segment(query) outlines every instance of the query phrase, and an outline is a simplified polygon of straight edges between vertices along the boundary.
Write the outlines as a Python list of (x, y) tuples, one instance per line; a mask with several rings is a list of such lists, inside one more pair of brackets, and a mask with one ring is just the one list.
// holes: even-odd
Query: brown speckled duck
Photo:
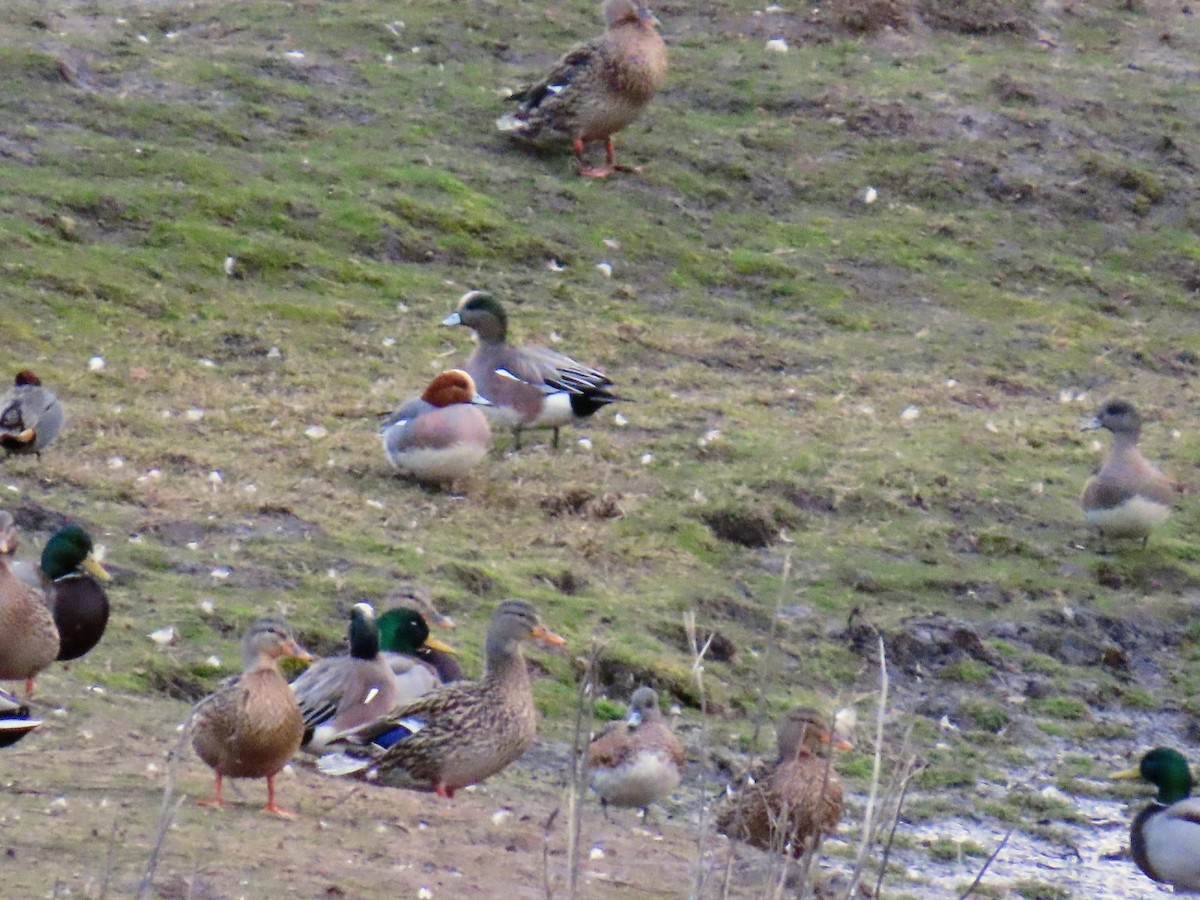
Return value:
[(268, 802), (263, 811), (285, 818), (292, 818), (296, 814), (276, 804), (274, 778), (299, 749), (304, 732), (304, 724), (299, 705), (279, 668), (279, 660), (288, 656), (311, 661), (311, 656), (297, 644), (286, 624), (275, 619), (261, 619), (252, 625), (242, 641), (243, 673), (239, 678), (225, 684), (198, 704), (194, 713), (192, 747), (215, 772), (215, 790), (213, 798), (200, 801), (201, 805), (223, 807), (222, 778), (267, 778)]
[[(616, 164), (612, 136), (638, 118), (664, 83), (667, 69), (666, 47), (656, 28), (658, 21), (642, 0), (606, 0), (601, 10), (608, 27), (604, 34), (567, 52), (545, 78), (519, 89), (511, 98), (520, 104), (516, 113), (501, 117), (497, 122), (499, 130), (525, 138), (537, 138), (545, 131), (558, 133), (572, 140), (580, 175), (599, 179), (617, 171), (637, 171)], [(606, 166), (588, 167), (583, 158), (585, 144), (603, 140), (606, 148)]]
[[(754, 766), (746, 775), (741, 786), (729, 794), (716, 811), (717, 828), (722, 833), (768, 851), (790, 853), (798, 858), (814, 840), (835, 831), (842, 815), (843, 795), (840, 778), (820, 751), (834, 739), (816, 710), (802, 707), (791, 710), (777, 726), (778, 757), (775, 761)], [(840, 748), (849, 748), (848, 741), (835, 741)]]
[(0, 680), (25, 680), (27, 696), (32, 696), (35, 676), (58, 658), (60, 646), (59, 634), (52, 614), (41, 592), (21, 581), (11, 570), (10, 560), (18, 545), (16, 522), (8, 512), (0, 510)]
[(497, 608), (490, 621), (485, 648), (486, 666), (483, 678), (477, 682), (461, 681), (446, 685), (345, 739), (359, 743), (345, 752), (323, 756), (317, 766), (327, 774), (365, 773), (368, 778), (378, 776), (382, 782), (418, 790), (431, 790), (448, 799), (459, 789), (479, 782), (504, 769), (527, 750), (536, 737), (536, 715), (527, 668), (519, 644), (531, 638), (555, 645), (565, 643), (563, 638), (545, 629), (531, 604), (520, 600), (505, 600)]
[(9, 454), (40, 454), (58, 435), (65, 421), (63, 410), (55, 394), (43, 386), (38, 376), (29, 370), (22, 370), (16, 374), (14, 386), (0, 400), (0, 446)]
[(642, 686), (633, 692), (627, 719), (612, 723), (590, 743), (587, 754), (587, 767), (590, 784), (599, 796), (602, 804), (643, 809), (665, 797), (679, 784), (684, 757), (682, 746), (661, 713), (657, 694), (651, 687)]

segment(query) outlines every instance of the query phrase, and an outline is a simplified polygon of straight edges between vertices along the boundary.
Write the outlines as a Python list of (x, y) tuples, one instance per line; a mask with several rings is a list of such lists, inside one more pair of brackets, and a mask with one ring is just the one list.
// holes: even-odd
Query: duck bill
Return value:
[(533, 629), (531, 633), (532, 637), (538, 640), (551, 645), (565, 645), (567, 641), (563, 637), (550, 631), (542, 625), (538, 624)]
[(438, 613), (434, 613), (428, 618), (436, 627), (447, 629), (452, 629), (456, 628), (456, 623), (451, 616)]
[(27, 444), (33, 442), (36, 437), (36, 431), (32, 428), (15, 435), (9, 435), (7, 439), (23, 444)]
[(1099, 419), (1100, 418), (1094, 418), (1089, 421), (1080, 427), (1080, 431), (1088, 431), (1101, 429), (1103, 426)]
[(835, 737), (832, 741), (833, 748), (842, 751), (846, 751), (853, 750), (855, 746), (852, 742), (844, 738), (839, 738)]
[(1135, 780), (1140, 779), (1141, 776), (1139, 768), (1132, 768), (1112, 773), (1109, 777), (1115, 780)]
[(486, 407), (492, 407), (494, 404), (486, 398), (477, 393), (472, 396), (470, 403), (474, 405)]
[(643, 720), (641, 712), (637, 710), (631, 710), (626, 719), (626, 722), (630, 728), (636, 728), (641, 724)]
[(432, 636), (428, 636), (421, 646), (428, 649), (456, 655), (456, 651), (451, 646)]
[(84, 570), (97, 579), (101, 581), (107, 582), (112, 580), (112, 576), (91, 553), (82, 561), (82, 566)]
[(301, 646), (294, 639), (285, 646), (283, 655), (289, 657), (294, 658), (302, 662), (307, 663), (313, 662), (314, 658), (311, 653)]
[(462, 318), (459, 312), (455, 311), (443, 319), (441, 323), (444, 326), (453, 326), (462, 324)]

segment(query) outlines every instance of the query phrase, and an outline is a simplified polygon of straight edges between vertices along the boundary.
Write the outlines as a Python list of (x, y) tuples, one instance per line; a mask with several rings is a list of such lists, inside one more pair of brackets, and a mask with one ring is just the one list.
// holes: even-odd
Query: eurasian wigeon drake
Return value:
[(1111, 777), (1121, 779), (1141, 779), (1152, 783), (1158, 789), (1156, 798), (1135, 817), (1131, 825), (1130, 842), (1133, 859), (1140, 869), (1154, 881), (1173, 885), (1178, 893), (1189, 893), (1200, 890), (1200, 799), (1192, 796), (1193, 781), (1187, 761), (1177, 750), (1160, 747), (1145, 753), (1137, 768), (1116, 773)]
[(16, 374), (14, 386), (0, 400), (0, 446), (9, 454), (37, 454), (50, 445), (60, 433), (65, 420), (64, 412), (55, 394), (43, 385), (37, 375), (29, 370), (22, 370)]
[(529, 428), (552, 428), (554, 433), (553, 446), (558, 448), (560, 427), (587, 417), (620, 398), (610, 390), (613, 382), (603, 373), (549, 348), (537, 346), (515, 347), (507, 343), (507, 315), (500, 303), (488, 292), (471, 290), (460, 299), (457, 310), (443, 320), (442, 325), (464, 325), (474, 331), (479, 344), (462, 367), (473, 377), (480, 394), (491, 403), (486, 413), (498, 424), (514, 431), (516, 449), (520, 448), (521, 430)]
[(652, 688), (644, 686), (633, 692), (627, 719), (609, 724), (590, 744), (587, 753), (587, 770), (590, 784), (599, 796), (603, 807), (610, 805), (646, 809), (650, 804), (663, 799), (679, 784), (684, 757), (683, 748), (659, 708), (658, 696)]
[(380, 424), (380, 436), (388, 459), (396, 469), (424, 483), (443, 484), (467, 476), (483, 461), (491, 446), (491, 430), (487, 419), (479, 409), (489, 403), (478, 395), (472, 375), (457, 369), (444, 372), (434, 378), (420, 397), (407, 400)]
[(828, 758), (823, 755), (823, 748), (833, 742), (841, 748), (849, 748), (849, 742), (834, 739), (817, 710), (801, 707), (787, 713), (777, 727), (777, 759), (772, 762), (763, 762), (751, 768), (739, 786), (730, 789), (716, 812), (717, 829), (728, 836), (768, 851), (801, 856), (812, 842), (835, 832), (842, 815), (843, 793), (841, 781)]
[(1144, 458), (1137, 446), (1143, 421), (1134, 407), (1124, 400), (1110, 400), (1101, 407), (1094, 418), (1084, 426), (1085, 430), (1105, 428), (1113, 434), (1111, 452), (1097, 471), (1085, 484), (1081, 498), (1085, 519), (1097, 528), (1102, 542), (1108, 538), (1127, 538), (1140, 539), (1144, 546), (1151, 530), (1166, 520), (1170, 514), (1174, 496), (1174, 483)]
[[(497, 119), (498, 130), (524, 138), (535, 139), (545, 131), (557, 133), (573, 141), (579, 175), (598, 178), (616, 171), (637, 171), (616, 164), (612, 136), (638, 118), (664, 84), (667, 70), (666, 47), (656, 28), (658, 21), (642, 0), (606, 0), (601, 9), (607, 28), (604, 34), (565, 53), (547, 76), (518, 90), (510, 98), (520, 104), (516, 112)], [(586, 143), (605, 142), (606, 165), (587, 167), (583, 154)]]

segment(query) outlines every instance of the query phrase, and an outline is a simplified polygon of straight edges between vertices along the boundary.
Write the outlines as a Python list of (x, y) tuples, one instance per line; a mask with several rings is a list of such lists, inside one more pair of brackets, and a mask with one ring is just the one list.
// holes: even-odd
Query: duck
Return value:
[[(378, 619), (381, 647), (387, 660), (398, 676), (407, 671), (405, 660), (414, 660), (422, 664), (424, 669), (431, 670), (436, 679), (436, 684), (446, 684), (462, 679), (464, 675), (453, 648), (431, 634), (425, 615), (417, 610), (407, 607), (394, 607), (385, 611)], [(430, 616), (443, 627), (454, 627), (453, 621), (435, 612)]]
[(389, 633), (389, 653), (383, 653), (382, 633), (372, 605), (365, 600), (352, 607), (348, 632), (349, 655), (324, 658), (314, 663), (292, 682), (292, 689), (300, 706), (305, 725), (302, 749), (315, 753), (322, 751), (333, 736), (380, 718), (400, 705), (411, 701), (440, 685), (442, 681), (435, 670), (407, 653), (429, 642), (439, 648), (450, 650), (448, 646), (432, 638), (421, 614), (414, 610), (394, 610)]
[(680, 783), (684, 754), (682, 746), (660, 710), (657, 692), (649, 686), (640, 686), (631, 696), (627, 719), (611, 723), (589, 744), (586, 760), (589, 781), (606, 812), (608, 805), (646, 809), (653, 803), (663, 799)]
[[(591, 178), (604, 178), (616, 171), (639, 171), (616, 163), (612, 136), (639, 118), (666, 81), (667, 51), (657, 27), (660, 23), (642, 0), (606, 0), (601, 9), (607, 31), (591, 41), (576, 46), (560, 58), (548, 75), (517, 90), (510, 98), (519, 104), (516, 112), (498, 118), (496, 125), (501, 132), (525, 139), (536, 139), (546, 131), (567, 137), (573, 144), (578, 174)], [(588, 167), (584, 158), (585, 145), (602, 140), (605, 144), (606, 165)]]
[(14, 385), (0, 400), (0, 445), (8, 455), (34, 454), (40, 457), (41, 451), (49, 446), (59, 434), (65, 422), (65, 416), (57, 396), (44, 386), (36, 374), (25, 368), (16, 374)]
[(1175, 488), (1172, 481), (1143, 457), (1138, 447), (1142, 424), (1142, 417), (1130, 402), (1114, 398), (1102, 405), (1092, 420), (1083, 426), (1084, 430), (1106, 429), (1113, 434), (1111, 452), (1094, 475), (1086, 481), (1081, 497), (1084, 516), (1098, 530), (1102, 543), (1109, 538), (1127, 538), (1140, 539), (1144, 548), (1152, 530), (1170, 516)]
[(37, 729), (42, 724), (42, 720), (31, 717), (30, 709), (13, 695), (0, 689), (0, 748), (8, 747), (14, 744), (31, 732)]
[(443, 372), (435, 377), (420, 396), (406, 401), (381, 422), (380, 437), (389, 462), (401, 473), (425, 484), (444, 484), (469, 475), (487, 455), (491, 447), (491, 430), (487, 419), (479, 407), (490, 404), (477, 393), (474, 380), (467, 372), (457, 369)]
[(507, 342), (508, 321), (506, 312), (492, 293), (473, 289), (462, 296), (455, 311), (442, 320), (444, 326), (466, 326), (473, 330), (479, 344), (463, 366), (474, 380), (479, 391), (490, 403), (487, 412), (495, 423), (514, 432), (515, 448), (519, 450), (522, 430), (528, 428), (552, 428), (553, 446), (558, 449), (560, 428), (590, 416), (607, 405), (622, 398), (610, 391), (613, 381), (602, 373), (554, 350), (541, 346), (514, 347)]
[(485, 644), (485, 673), (479, 681), (460, 681), (441, 687), (353, 734), (344, 736), (348, 749), (319, 758), (317, 767), (326, 774), (343, 775), (354, 773), (408, 789), (432, 791), (442, 798), (452, 799), (457, 790), (480, 782), (506, 768), (524, 753), (536, 738), (536, 712), (521, 643), (532, 638), (552, 645), (564, 645), (565, 639), (545, 628), (531, 603), (512, 599), (501, 602), (491, 616)]
[(788, 712), (777, 725), (777, 759), (751, 767), (737, 791), (730, 788), (715, 814), (718, 832), (765, 850), (801, 856), (815, 841), (835, 832), (843, 811), (843, 793), (841, 781), (831, 763), (822, 753), (822, 746), (832, 743), (840, 749), (850, 749), (850, 741), (834, 738), (818, 711), (808, 707), (797, 707)]
[(81, 525), (70, 523), (54, 533), (44, 546), (38, 566), (24, 560), (14, 564), (14, 572), (27, 584), (41, 590), (51, 608), (60, 639), (58, 661), (69, 661), (82, 657), (96, 646), (104, 635), (110, 614), (110, 603), (102, 582), (111, 581), (111, 576), (98, 559), (92, 537)]
[(1135, 816), (1131, 826), (1130, 841), (1133, 860), (1151, 880), (1172, 885), (1179, 891), (1200, 890), (1200, 799), (1191, 796), (1193, 781), (1186, 758), (1175, 749), (1158, 747), (1145, 754), (1136, 768), (1115, 773), (1112, 777), (1119, 779), (1143, 779), (1158, 788), (1156, 798)]
[(294, 818), (296, 814), (276, 803), (275, 777), (299, 750), (306, 729), (300, 707), (279, 666), (280, 660), (289, 656), (310, 663), (312, 656), (297, 643), (288, 625), (277, 619), (265, 618), (257, 621), (247, 630), (242, 643), (243, 672), (240, 676), (224, 684), (196, 705), (191, 720), (193, 749), (215, 773), (214, 797), (199, 801), (200, 805), (223, 808), (222, 783), (224, 778), (266, 778), (269, 799), (262, 811), (283, 818)]
[(36, 675), (57, 659), (60, 651), (60, 639), (53, 615), (41, 592), (21, 581), (13, 571), (10, 560), (18, 545), (17, 528), (13, 516), (6, 511), (0, 511), (0, 680), (25, 680), (27, 698), (33, 695)]

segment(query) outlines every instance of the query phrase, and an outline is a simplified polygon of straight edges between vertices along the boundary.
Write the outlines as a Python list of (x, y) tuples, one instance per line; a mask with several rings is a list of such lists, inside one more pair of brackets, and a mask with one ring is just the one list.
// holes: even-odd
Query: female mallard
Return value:
[(601, 799), (601, 804), (645, 809), (652, 803), (665, 797), (679, 784), (684, 757), (683, 748), (660, 711), (657, 694), (652, 688), (643, 686), (632, 694), (628, 719), (611, 724), (590, 743), (586, 757), (590, 783)]
[[(615, 170), (636, 171), (616, 164), (612, 136), (638, 118), (664, 83), (667, 67), (666, 47), (655, 27), (659, 22), (641, 0), (606, 0), (601, 10), (608, 28), (604, 34), (567, 52), (545, 78), (521, 88), (510, 98), (520, 103), (517, 112), (497, 119), (498, 129), (525, 138), (537, 138), (544, 130), (560, 133), (572, 141), (580, 174), (587, 177), (605, 177)], [(606, 166), (589, 168), (582, 157), (586, 143), (605, 141)]]
[[(320, 759), (319, 767), (330, 775), (366, 771), (369, 778), (379, 774), (388, 783), (419, 790), (433, 790), (441, 797), (452, 798), (456, 790), (482, 781), (513, 763), (532, 743), (536, 735), (536, 715), (527, 668), (519, 645), (531, 638), (555, 645), (566, 643), (563, 638), (545, 629), (531, 604), (520, 600), (504, 600), (497, 608), (490, 621), (485, 647), (486, 666), (483, 678), (476, 682), (459, 681), (442, 687), (347, 738), (369, 745)], [(380, 752), (379, 745), (391, 744)]]
[(483, 461), (491, 447), (491, 431), (487, 419), (478, 407), (488, 405), (488, 401), (477, 394), (474, 382), (468, 373), (456, 369), (443, 372), (434, 378), (420, 397), (407, 400), (380, 424), (380, 436), (387, 458), (398, 471), (426, 484), (445, 484), (467, 476)]
[(1157, 748), (1144, 755), (1138, 768), (1116, 773), (1113, 778), (1143, 779), (1158, 787), (1157, 797), (1133, 819), (1130, 837), (1132, 855), (1139, 868), (1152, 880), (1173, 885), (1179, 891), (1200, 890), (1200, 799), (1191, 797), (1193, 782), (1186, 759), (1174, 749)]
[(0, 400), (0, 446), (9, 454), (39, 454), (58, 436), (65, 419), (62, 408), (55, 394), (43, 386), (38, 376), (28, 369), (17, 373), (14, 386)]
[(40, 719), (31, 718), (28, 706), (22, 703), (14, 696), (0, 689), (0, 747), (8, 747), (15, 743), (42, 724)]
[[(812, 842), (835, 831), (842, 815), (843, 795), (840, 779), (820, 750), (833, 739), (819, 712), (810, 708), (796, 708), (789, 712), (777, 726), (778, 757), (774, 762), (758, 764), (746, 775), (743, 786), (729, 794), (716, 813), (717, 828), (720, 832), (763, 849), (800, 856)], [(847, 741), (837, 741), (840, 748), (850, 747)]]
[(0, 680), (25, 679), (27, 696), (33, 695), (35, 676), (59, 656), (60, 640), (53, 616), (40, 591), (24, 583), (13, 573), (9, 561), (17, 546), (17, 529), (13, 518), (7, 511), (0, 511)]
[(222, 778), (267, 778), (268, 802), (263, 811), (287, 818), (296, 814), (276, 804), (274, 778), (299, 749), (304, 732), (304, 723), (298, 703), (279, 667), (279, 659), (289, 656), (308, 661), (312, 657), (295, 641), (286, 623), (273, 619), (261, 619), (252, 625), (242, 641), (243, 673), (239, 678), (225, 684), (198, 704), (193, 715), (193, 746), (200, 758), (215, 771), (215, 792), (213, 798), (201, 801), (201, 805), (223, 807)]
[(105, 633), (110, 611), (109, 599), (101, 583), (112, 579), (97, 559), (91, 536), (78, 524), (69, 524), (53, 534), (44, 547), (38, 568), (26, 563), (19, 563), (13, 569), (27, 584), (40, 588), (51, 607), (60, 638), (59, 661), (68, 661), (81, 657), (95, 647)]

